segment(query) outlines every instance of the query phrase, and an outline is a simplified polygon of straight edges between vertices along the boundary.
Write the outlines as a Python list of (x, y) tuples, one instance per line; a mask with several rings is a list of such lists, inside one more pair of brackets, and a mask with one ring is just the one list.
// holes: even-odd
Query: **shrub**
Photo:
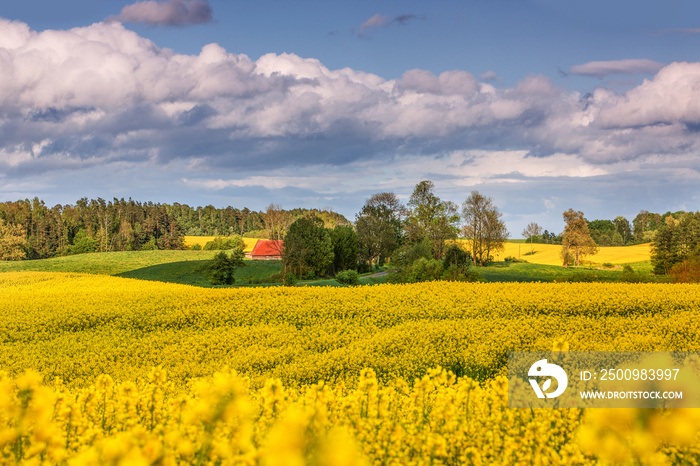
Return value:
[(670, 274), (674, 282), (681, 283), (700, 283), (700, 258), (695, 257), (693, 258), (674, 265), (670, 270)]
[(443, 270), (441, 261), (434, 259), (419, 258), (411, 266), (408, 275), (408, 282), (411, 283), (438, 280), (442, 279)]
[(239, 248), (242, 250), (245, 249), (245, 244), (240, 236), (234, 235), (235, 236), (227, 237), (217, 236), (215, 239), (206, 243), (203, 248), (205, 250), (229, 250)]
[(620, 279), (621, 282), (630, 283), (639, 283), (648, 282), (649, 280), (648, 278), (642, 275), (635, 272), (630, 265), (625, 265), (622, 273)]
[(505, 262), (516, 263), (527, 263), (527, 261), (522, 259), (519, 259), (513, 256), (509, 256), (504, 259)]
[[(602, 265), (603, 268), (613, 268), (615, 267), (612, 263), (608, 262), (604, 263)], [(631, 270), (631, 267), (629, 265), (625, 265), (625, 267), (630, 267)]]
[(284, 274), (281, 270), (261, 280), (260, 279), (260, 283), (270, 284), (271, 283), (283, 283), (284, 281)]
[(202, 245), (200, 244), (193, 244), (190, 248), (190, 250), (202, 250)]
[(159, 248), (158, 247), (156, 243), (156, 238), (152, 235), (147, 242), (142, 245), (140, 249), (143, 250), (156, 250)]
[(450, 244), (447, 248), (443, 257), (443, 268), (446, 269), (450, 268), (452, 266), (456, 266), (465, 270), (469, 268), (471, 264), (472, 258), (470, 253), (463, 250), (458, 246), (454, 244)]
[(410, 244), (405, 244), (394, 252), (391, 257), (391, 265), (400, 269), (401, 267), (409, 266), (421, 258), (423, 258), (427, 260), (432, 258), (432, 243), (427, 239), (418, 243)]
[(482, 277), (475, 271), (458, 267), (458, 266), (453, 265), (444, 270), (441, 279), (446, 281), (450, 281), (471, 282), (483, 281)]
[(368, 262), (361, 262), (357, 264), (356, 268), (359, 274), (367, 273), (371, 272), (371, 268)]
[(359, 285), (359, 274), (354, 270), (345, 270), (337, 274), (335, 278), (338, 282), (342, 284), (354, 286)]
[(286, 286), (296, 286), (298, 279), (295, 274), (294, 274), (290, 272), (290, 273), (283, 274), (283, 285)]
[(600, 277), (592, 273), (585, 272), (581, 272), (564, 278), (553, 280), (556, 282), (581, 283), (589, 283), (605, 281)]

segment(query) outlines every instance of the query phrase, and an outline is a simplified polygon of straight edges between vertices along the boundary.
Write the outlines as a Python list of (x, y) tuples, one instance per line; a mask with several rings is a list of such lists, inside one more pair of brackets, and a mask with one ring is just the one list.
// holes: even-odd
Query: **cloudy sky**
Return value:
[(26, 0), (0, 5), (0, 201), (39, 197), (51, 206), (96, 197), (262, 209), (272, 201), (285, 207), (329, 207), (352, 219), (369, 195), (390, 190), (406, 200), (417, 182), (432, 179), (441, 198), (462, 203), (473, 189), (495, 198), (513, 238), (532, 220), (555, 233), (563, 230), (562, 212), (570, 208), (583, 211), (588, 219), (632, 218), (642, 209), (657, 212), (699, 209), (700, 180), (700, 1), (670, 1), (450, 0), (424, 1), (304, 0), (296, 1), (188, 0), (150, 1), (110, 0)]

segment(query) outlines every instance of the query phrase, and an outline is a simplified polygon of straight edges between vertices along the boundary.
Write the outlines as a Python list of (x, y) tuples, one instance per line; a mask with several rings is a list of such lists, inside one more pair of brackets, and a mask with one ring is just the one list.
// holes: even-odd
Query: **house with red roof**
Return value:
[(281, 260), (281, 254), (283, 250), (283, 241), (267, 240), (258, 240), (253, 249), (250, 253), (246, 253), (246, 257), (253, 260)]

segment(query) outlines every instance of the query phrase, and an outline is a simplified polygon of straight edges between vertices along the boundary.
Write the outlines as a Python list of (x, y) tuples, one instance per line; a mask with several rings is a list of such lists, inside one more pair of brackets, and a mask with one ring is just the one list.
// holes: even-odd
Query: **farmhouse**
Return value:
[(246, 258), (254, 260), (281, 260), (281, 253), (283, 249), (283, 241), (265, 240), (258, 240), (251, 252), (245, 254)]

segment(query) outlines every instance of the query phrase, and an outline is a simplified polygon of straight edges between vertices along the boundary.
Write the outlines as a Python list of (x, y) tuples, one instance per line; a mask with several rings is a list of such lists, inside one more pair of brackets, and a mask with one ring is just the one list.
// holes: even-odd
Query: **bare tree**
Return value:
[(531, 243), (531, 254), (534, 254), (533, 239), (534, 236), (538, 236), (542, 234), (542, 228), (535, 222), (530, 222), (524, 230), (523, 230), (522, 234), (526, 239), (530, 237)]
[(270, 240), (274, 241), (273, 247), (282, 257), (283, 253), (283, 240), (289, 227), (293, 220), (292, 215), (288, 212), (282, 209), (280, 205), (270, 203), (266, 209), (265, 222), (265, 227), (268, 232), (268, 236)]
[(505, 241), (509, 235), (504, 222), (500, 219), (502, 215), (493, 203), (493, 199), (482, 195), (477, 191), (473, 191), (463, 204), (462, 217), (464, 221), (463, 234), (469, 240), (474, 264), (484, 265), (489, 259), (491, 252), (503, 249)]

